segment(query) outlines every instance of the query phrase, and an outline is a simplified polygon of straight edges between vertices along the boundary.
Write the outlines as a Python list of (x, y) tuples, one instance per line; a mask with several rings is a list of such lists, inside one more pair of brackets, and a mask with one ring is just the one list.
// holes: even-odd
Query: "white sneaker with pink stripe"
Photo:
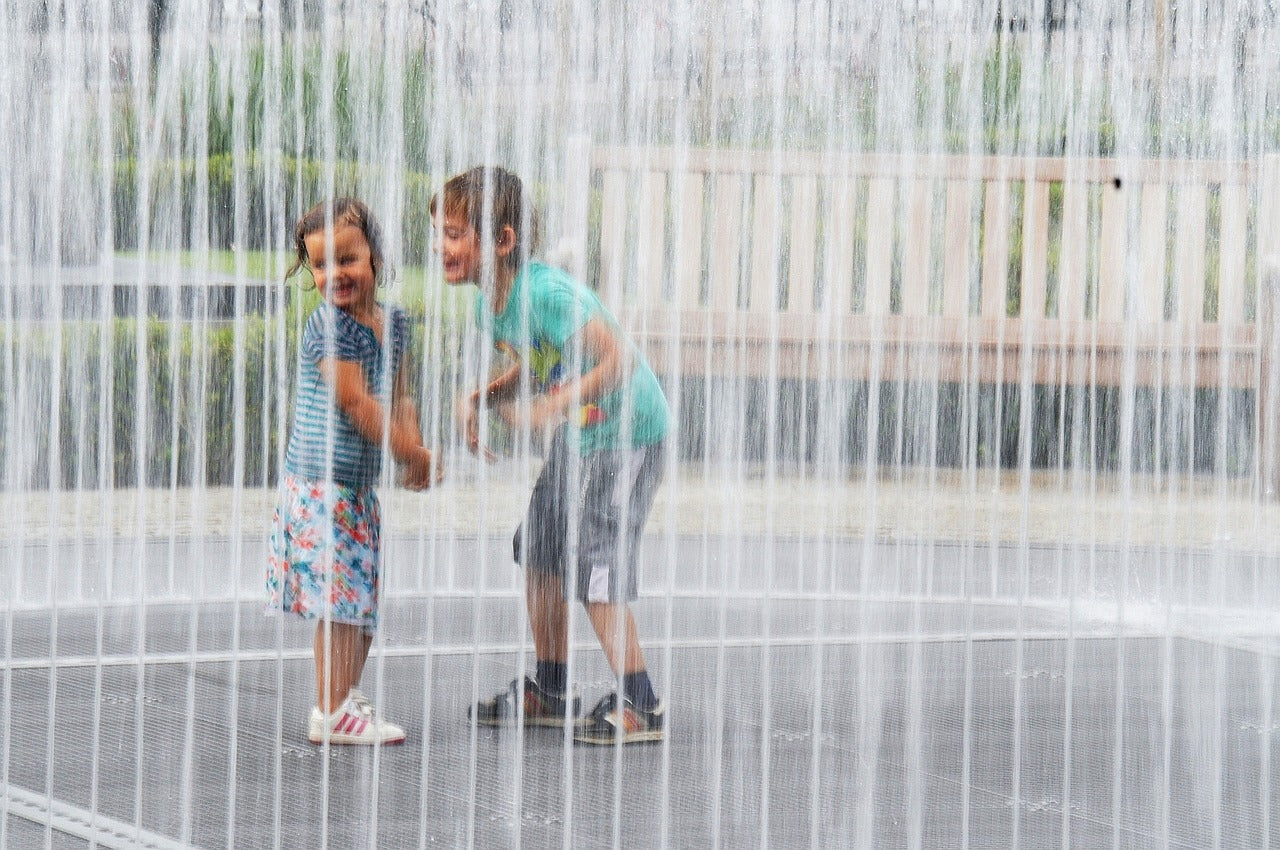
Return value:
[(323, 743), (327, 735), (329, 743), (335, 745), (371, 745), (403, 743), (406, 737), (403, 729), (378, 717), (371, 707), (348, 697), (338, 709), (327, 717), (317, 708), (313, 708), (310, 717), (308, 739), (315, 744)]

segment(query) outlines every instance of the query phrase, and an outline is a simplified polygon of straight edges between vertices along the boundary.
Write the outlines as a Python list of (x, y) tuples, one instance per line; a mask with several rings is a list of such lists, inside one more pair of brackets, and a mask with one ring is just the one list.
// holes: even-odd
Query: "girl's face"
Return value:
[(438, 212), (434, 221), (436, 232), (433, 249), (440, 257), (446, 282), (450, 284), (475, 283), (480, 282), (482, 255), (482, 248), (479, 235), (464, 217)]
[(308, 265), (320, 294), (336, 307), (350, 313), (362, 313), (372, 308), (376, 300), (376, 276), (371, 249), (361, 229), (351, 224), (337, 224), (333, 230), (332, 253), (332, 266), (329, 265), (328, 246), (324, 229), (303, 237), (308, 256)]

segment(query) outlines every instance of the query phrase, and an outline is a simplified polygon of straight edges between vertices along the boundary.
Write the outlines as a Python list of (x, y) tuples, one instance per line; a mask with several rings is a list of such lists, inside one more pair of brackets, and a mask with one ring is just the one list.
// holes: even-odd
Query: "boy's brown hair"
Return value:
[[(483, 235), (496, 242), (504, 227), (510, 227), (515, 234), (515, 246), (504, 259), (507, 266), (518, 267), (536, 250), (539, 238), (539, 224), (533, 205), (527, 196), (520, 178), (512, 172), (497, 166), (476, 166), (449, 179), (440, 192), (431, 199), (429, 212), (434, 217), (439, 212), (464, 219), (478, 235)], [(485, 221), (486, 201), (489, 205), (487, 227)]]
[(331, 219), (334, 230), (345, 225), (354, 226), (362, 232), (370, 248), (372, 266), (377, 280), (381, 281), (386, 267), (381, 227), (366, 203), (355, 198), (341, 197), (333, 199), (332, 203), (324, 202), (317, 204), (301, 216), (295, 228), (294, 237), (295, 260), (285, 275), (286, 280), (308, 265), (309, 257), (305, 243), (306, 237), (323, 230)]

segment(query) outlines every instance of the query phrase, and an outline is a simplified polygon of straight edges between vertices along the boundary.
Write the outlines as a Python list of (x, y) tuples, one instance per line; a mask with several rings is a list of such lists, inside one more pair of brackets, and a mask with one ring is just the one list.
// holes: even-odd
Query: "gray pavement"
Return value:
[[(462, 486), (425, 495), (388, 492), (388, 589), (382, 630), (364, 683), (386, 715), (410, 730), (406, 744), (376, 751), (311, 747), (303, 732), (313, 693), (308, 626), (263, 615), (258, 595), (264, 494), (255, 491), (34, 496), (8, 504), (13, 525), (30, 533), (0, 540), (9, 603), (0, 613), (0, 838), (4, 847), (1011, 847), (1262, 847), (1280, 844), (1276, 774), (1278, 598), (1273, 532), (1250, 533), (1273, 520), (1273, 506), (1192, 482), (1176, 493), (1122, 494), (1111, 506), (1131, 519), (1114, 523), (1099, 492), (1069, 535), (1030, 528), (1077, 497), (1062, 487), (980, 495), (973, 485), (892, 481), (823, 487), (796, 482), (728, 489), (691, 475), (668, 487), (645, 542), (643, 596), (635, 608), (671, 726), (666, 742), (617, 750), (568, 745), (556, 730), (477, 729), (466, 721), (466, 707), (513, 677), (529, 641), (507, 533), (523, 502), (519, 488)], [(588, 705), (607, 690), (610, 676), (584, 622), (575, 629), (575, 679)]]
[[(1258, 496), (1252, 479), (1164, 475), (1119, 477), (1081, 472), (911, 469), (849, 470), (835, 477), (789, 467), (771, 471), (755, 467), (685, 465), (662, 485), (648, 526), (649, 532), (730, 537), (765, 532), (788, 536), (1028, 543), (1194, 548), (1220, 547), (1268, 553), (1280, 552), (1280, 499)], [(275, 490), (251, 483), (241, 488), (116, 489), (63, 492), (0, 492), (0, 510), (7, 520), (0, 539), (89, 541), (105, 538), (167, 539), (212, 536), (257, 538), (267, 531)], [(521, 517), (539, 461), (504, 460), (492, 467), (446, 457), (446, 480), (425, 494), (383, 487), (384, 523), (389, 532), (433, 535), (504, 533)]]
[[(487, 648), (513, 636), (468, 637), (447, 623), (518, 623), (511, 601), (439, 600), (397, 607), (397, 633), (366, 682), (390, 715), (411, 731), (407, 744), (378, 751), (316, 748), (302, 737), (312, 681), (304, 634), (289, 628), (284, 637), (254, 609), (241, 610), (239, 646), (226, 647), (224, 626), (236, 615), (225, 607), (147, 611), (144, 630), (133, 611), (68, 615), (57, 631), (118, 637), (142, 632), (158, 647), (187, 644), (187, 660), (105, 660), (103, 664), (26, 665), (22, 635), (49, 630), (34, 614), (12, 624), (14, 664), (5, 680), (8, 785), (142, 828), (144, 833), (202, 847), (435, 846), (520, 847), (910, 847), (1110, 846), (1261, 847), (1275, 840), (1273, 771), (1274, 697), (1261, 698), (1258, 684), (1275, 680), (1274, 661), (1248, 651), (1159, 636), (938, 640), (923, 632), (899, 640), (699, 641), (679, 636), (656, 653), (672, 724), (666, 744), (613, 750), (567, 745), (557, 730), (477, 730), (466, 721), (466, 705), (513, 674), (515, 655)], [(687, 604), (674, 611), (678, 622), (719, 621), (722, 633), (751, 607)], [(591, 699), (608, 684), (597, 661), (584, 657), (579, 680)], [(8, 846), (26, 846), (37, 818), (9, 814)], [(963, 615), (944, 606), (923, 606), (920, 622)]]

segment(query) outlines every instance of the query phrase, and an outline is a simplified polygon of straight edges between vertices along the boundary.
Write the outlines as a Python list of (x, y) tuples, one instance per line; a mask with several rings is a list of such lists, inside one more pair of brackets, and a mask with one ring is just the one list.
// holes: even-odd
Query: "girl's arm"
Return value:
[[(405, 405), (393, 396), (392, 412), (389, 417), (383, 406), (368, 390), (363, 367), (357, 362), (324, 357), (319, 364), (320, 374), (334, 389), (337, 406), (350, 420), (358, 433), (371, 443), (380, 444), (385, 430), (389, 431), (390, 450), (395, 459), (402, 463), (421, 463), (424, 449), (415, 411), (404, 414)], [(398, 374), (396, 392), (403, 392), (402, 374)]]
[(402, 365), (396, 376), (392, 397), (391, 414), (393, 423), (416, 437), (419, 445), (412, 458), (407, 462), (403, 480), (403, 485), (412, 490), (426, 489), (443, 478), (443, 470), (439, 462), (434, 462), (431, 452), (425, 448), (425, 443), (422, 439), (420, 422), (417, 408), (410, 394), (405, 368)]
[(403, 365), (398, 372), (393, 386), (392, 401), (392, 418), (418, 437), (419, 443), (423, 444), (417, 406), (413, 403), (409, 393), (407, 377)]

